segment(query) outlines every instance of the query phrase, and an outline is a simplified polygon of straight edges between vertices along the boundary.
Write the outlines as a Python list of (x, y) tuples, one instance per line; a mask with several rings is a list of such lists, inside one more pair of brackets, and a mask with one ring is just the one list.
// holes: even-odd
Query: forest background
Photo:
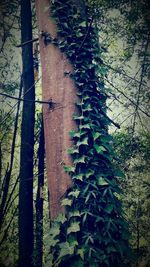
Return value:
[[(18, 259), (21, 254), (20, 246), (22, 221), (29, 215), (32, 222), (27, 231), (31, 231), (30, 238), (25, 245), (24, 250), (26, 250), (32, 238), (32, 259), (28, 265), (21, 266), (50, 266), (51, 258), (49, 248), (52, 241), (52, 234), (50, 234), (50, 210), (45, 159), (42, 111), (42, 105), (51, 105), (51, 101), (46, 103), (42, 100), (42, 91), (41, 78), (42, 74), (39, 50), (39, 40), (41, 36), (38, 29), (35, 6), (35, 2), (31, 0), (31, 14), (23, 9), (23, 3), (14, 0), (10, 3), (6, 1), (0, 1), (0, 28), (1, 42), (0, 46), (1, 60), (0, 71), (1, 75), (0, 88), (0, 125), (1, 129), (0, 136), (0, 200), (0, 266), (18, 266)], [(129, 241), (135, 256), (132, 266), (141, 267), (150, 267), (150, 233), (149, 229), (150, 221), (150, 183), (149, 179), (150, 133), (149, 117), (150, 95), (150, 69), (149, 65), (150, 55), (150, 19), (149, 15), (150, 7), (149, 1), (126, 1), (102, 1), (86, 1), (90, 11), (91, 20), (98, 30), (99, 34), (98, 38), (101, 51), (99, 65), (99, 74), (104, 82), (107, 93), (107, 115), (109, 119), (109, 131), (113, 138), (112, 144), (115, 155), (116, 176), (118, 177), (118, 183), (123, 192), (120, 196), (125, 214), (125, 218), (128, 223), (131, 234)], [(29, 173), (23, 164), (26, 160), (24, 142), (29, 124), (30, 126), (29, 139), (35, 150), (27, 152), (33, 160)], [(30, 189), (30, 196), (27, 201), (20, 200), (23, 194), (21, 184), (27, 179), (31, 180)], [(34, 69), (29, 71), (31, 76), (25, 87), (27, 91), (23, 91), (23, 69), (32, 64)], [(31, 44), (29, 60), (21, 52), (23, 47), (28, 47), (23, 39), (26, 34), (30, 36), (29, 40)], [(23, 128), (24, 109), (29, 116), (26, 126)], [(28, 33), (22, 31), (28, 27), (30, 18), (31, 24)], [(30, 1), (24, 1), (24, 5), (29, 4), (28, 12), (30, 8)], [(24, 214), (19, 216), (21, 208)], [(102, 186), (106, 185), (103, 180)], [(26, 23), (26, 16), (29, 18)], [(22, 24), (27, 23), (27, 27)], [(22, 11), (20, 16), (21, 7)]]

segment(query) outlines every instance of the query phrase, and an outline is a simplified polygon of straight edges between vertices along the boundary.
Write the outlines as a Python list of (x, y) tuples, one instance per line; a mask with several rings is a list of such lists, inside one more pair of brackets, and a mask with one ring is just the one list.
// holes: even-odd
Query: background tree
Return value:
[[(35, 105), (34, 101), (35, 99), (34, 74), (33, 61), (33, 55), (32, 42), (22, 46), (22, 52), (23, 74), (23, 81), (24, 97), (22, 118), (21, 133), (21, 140), (20, 163), (20, 172), (19, 195), (19, 266), (33, 266), (33, 258), (32, 260), (34, 245), (34, 241), (33, 218), (33, 166), (34, 144), (34, 127)], [(21, 42), (23, 43), (32, 40), (32, 22), (31, 5), (30, 0), (21, 1)]]

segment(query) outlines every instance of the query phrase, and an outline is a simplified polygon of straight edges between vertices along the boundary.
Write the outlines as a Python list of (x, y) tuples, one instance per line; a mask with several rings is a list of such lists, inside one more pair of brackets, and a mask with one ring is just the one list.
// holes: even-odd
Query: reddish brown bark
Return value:
[[(50, 99), (56, 103), (54, 110), (50, 110), (46, 104), (43, 109), (44, 117), (45, 147), (46, 153), (46, 162), (48, 182), (50, 197), (50, 211), (52, 220), (63, 210), (61, 206), (61, 198), (64, 194), (71, 183), (69, 175), (64, 172), (63, 165), (71, 163), (71, 158), (67, 155), (67, 150), (71, 145), (71, 141), (69, 137), (69, 131), (75, 128), (75, 124), (72, 118), (73, 113), (75, 112), (76, 90), (74, 83), (69, 77), (65, 77), (64, 72), (72, 71), (72, 67), (65, 55), (61, 53), (58, 47), (56, 47), (52, 44), (45, 45), (43, 40), (40, 36), (40, 50), (42, 70), (42, 82), (43, 100), (47, 101)], [(49, 32), (52, 38), (56, 37), (56, 25), (54, 21), (50, 16), (50, 0), (36, 0), (36, 8), (39, 31)]]

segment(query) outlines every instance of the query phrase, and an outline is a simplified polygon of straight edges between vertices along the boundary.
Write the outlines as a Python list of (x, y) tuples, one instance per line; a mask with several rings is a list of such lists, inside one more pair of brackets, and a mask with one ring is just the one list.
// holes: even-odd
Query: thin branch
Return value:
[[(132, 113), (128, 115), (120, 124), (120, 126), (129, 118), (135, 113)], [(116, 128), (115, 133), (117, 130)]]
[(104, 110), (100, 110), (101, 113), (113, 124), (116, 128), (120, 129), (120, 125), (112, 120), (112, 119), (107, 116), (105, 112), (102, 111)]
[[(138, 80), (133, 77), (132, 77), (125, 73), (120, 70), (114, 68), (107, 64), (103, 62), (104, 65), (115, 72), (124, 76), (136, 82), (136, 83), (141, 84), (141, 81)], [(149, 90), (150, 88), (150, 87), (146, 85), (146, 84), (142, 82), (142, 85), (148, 88)]]
[[(18, 124), (19, 115), (20, 105), (20, 101), (18, 101), (18, 103), (16, 115), (14, 126), (14, 130), (12, 144), (11, 151), (10, 166), (10, 174), (11, 174), (13, 163), (14, 156), (15, 146), (17, 132)], [(22, 78), (22, 74), (21, 76), (20, 83), (19, 98), (21, 98), (22, 92), (23, 83)]]
[(146, 124), (144, 125), (141, 117), (138, 111), (137, 110), (137, 114), (139, 118), (139, 120), (143, 129), (145, 132), (148, 131), (148, 128)]
[[(1, 123), (2, 124), (6, 121), (7, 117), (11, 116), (10, 115), (17, 105), (17, 103), (15, 103), (12, 107), (11, 109), (4, 118)], [(41, 78), (40, 76), (36, 81), (26, 92), (23, 96), (24, 97), (34, 86), (38, 83)]]
[[(12, 142), (11, 147), (10, 160), (9, 169), (6, 173), (6, 177), (4, 185), (2, 199), (0, 205), (0, 229), (2, 226), (3, 220), (5, 212), (4, 212), (8, 195), (10, 181), (13, 165), (14, 160), (15, 146), (17, 133), (18, 125), (19, 114), (20, 106), (20, 101), (18, 101), (17, 110), (14, 125), (14, 130)], [(23, 83), (22, 79), (22, 75), (21, 74), (20, 83), (19, 98), (21, 97), (22, 91), (22, 87)]]
[(18, 48), (19, 48), (31, 43), (35, 42), (39, 40), (39, 37), (38, 37), (36, 38), (35, 38), (31, 40), (29, 40), (25, 42), (15, 46)]
[(8, 232), (8, 231), (15, 216), (16, 212), (18, 208), (17, 206), (14, 212), (8, 225), (1, 240), (0, 243), (0, 247), (2, 245), (7, 236)]
[(78, 49), (77, 53), (79, 53), (84, 44), (86, 40), (89, 35), (90, 31), (94, 18), (94, 16), (92, 16), (91, 20), (86, 33), (80, 47)]
[(42, 104), (48, 104), (50, 106), (52, 103), (51, 99), (50, 101), (47, 101), (33, 100), (20, 98), (6, 94), (7, 93), (0, 93), (0, 95), (4, 96), (5, 97), (20, 101), (24, 101), (37, 103)]
[[(105, 78), (106, 81), (115, 89), (120, 93), (127, 99), (135, 106), (137, 106), (137, 104), (138, 103), (134, 102), (134, 100), (133, 100), (127, 96), (126, 95), (125, 93), (124, 93), (110, 82), (109, 80)], [(148, 117), (150, 117), (150, 114), (145, 111), (140, 107), (138, 105), (138, 109)]]
[(143, 81), (145, 70), (145, 66), (146, 56), (149, 44), (150, 32), (148, 32), (147, 40), (146, 43), (144, 52), (144, 56), (142, 66), (140, 81), (138, 92), (137, 96), (137, 100), (135, 110), (135, 112), (133, 124), (133, 135), (134, 133), (135, 127), (137, 114), (138, 108), (139, 110), (140, 96), (142, 87)]
[[(5, 207), (3, 214), (3, 218), (4, 220), (4, 216), (5, 216), (13, 201), (12, 202), (11, 199), (12, 197), (17, 185), (19, 181), (19, 176), (18, 176), (15, 183), (13, 188), (10, 194), (6, 204)], [(9, 202), (11, 201), (11, 203)], [(9, 204), (10, 203), (10, 206)]]

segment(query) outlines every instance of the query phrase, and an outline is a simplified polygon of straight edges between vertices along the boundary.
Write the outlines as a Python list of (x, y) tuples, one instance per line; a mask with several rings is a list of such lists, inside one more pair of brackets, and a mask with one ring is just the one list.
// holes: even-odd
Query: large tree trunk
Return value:
[[(64, 72), (68, 72), (72, 71), (72, 67), (65, 55), (61, 53), (58, 47), (56, 47), (52, 44), (45, 45), (43, 38), (41, 36), (40, 41), (40, 50), (42, 69), (42, 80), (43, 100), (47, 100), (51, 99), (55, 102), (54, 109), (49, 109), (49, 107), (45, 105), (43, 110), (44, 114), (45, 143), (46, 153), (46, 161), (48, 181), (50, 196), (50, 207), (51, 219), (55, 218), (63, 210), (61, 206), (61, 198), (64, 194), (71, 183), (69, 175), (64, 172), (63, 164), (71, 164), (71, 157), (68, 157), (67, 150), (71, 145), (71, 141), (69, 137), (69, 131), (75, 128), (75, 124), (72, 118), (73, 113), (75, 112), (76, 90), (73, 82), (70, 77), (64, 75)], [(50, 16), (50, 12), (49, 8), (50, 4), (49, 0), (36, 0), (36, 9), (39, 28), (39, 31), (50, 33), (53, 38), (56, 37), (56, 25), (54, 21)]]
[[(24, 99), (28, 99), (33, 100), (33, 102), (23, 101), (23, 110), (21, 132), (21, 143), (20, 166), (20, 175), (19, 198), (19, 267), (28, 267), (33, 266), (32, 261), (33, 246), (34, 242), (33, 233), (33, 164), (34, 142), (34, 122), (35, 102), (34, 104), (35, 97), (34, 80), (33, 59), (32, 44), (28, 43), (27, 45), (22, 46), (23, 77)], [(21, 0), (21, 37), (22, 43), (32, 39), (32, 24), (31, 7), (30, 0)]]

